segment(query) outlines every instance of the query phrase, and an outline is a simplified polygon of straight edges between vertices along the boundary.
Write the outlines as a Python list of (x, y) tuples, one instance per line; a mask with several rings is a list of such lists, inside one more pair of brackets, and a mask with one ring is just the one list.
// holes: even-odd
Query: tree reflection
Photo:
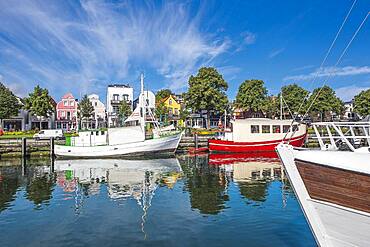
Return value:
[(207, 157), (197, 156), (199, 157), (186, 157), (187, 161), (189, 164), (183, 166), (183, 172), (187, 179), (185, 184), (186, 188), (189, 192), (190, 196), (190, 201), (192, 208), (198, 209), (202, 214), (217, 214), (225, 208), (225, 202), (229, 200), (229, 197), (226, 190), (228, 181), (224, 173), (219, 170), (218, 167), (212, 166), (208, 166), (207, 161)]
[(250, 181), (248, 182), (238, 182), (240, 192), (243, 197), (250, 200), (257, 202), (264, 202), (266, 199), (267, 194), (268, 182), (266, 181)]
[(41, 175), (37, 170), (32, 172), (33, 177), (31, 173), (27, 183), (26, 190), (26, 198), (34, 203), (37, 207), (37, 208), (41, 207), (41, 204), (45, 203), (47, 204), (52, 197), (53, 188), (55, 183), (55, 177), (53, 174), (45, 173), (41, 172)]
[(15, 195), (22, 182), (19, 176), (20, 170), (18, 166), (18, 168), (12, 167), (1, 167), (0, 172), (0, 212), (8, 208), (11, 201), (15, 200)]

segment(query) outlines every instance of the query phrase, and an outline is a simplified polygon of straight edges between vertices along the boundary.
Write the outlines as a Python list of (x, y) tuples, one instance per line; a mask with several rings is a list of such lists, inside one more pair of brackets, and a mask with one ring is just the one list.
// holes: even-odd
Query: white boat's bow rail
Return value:
[(320, 146), (321, 150), (335, 150), (346, 149), (355, 152), (370, 153), (370, 122), (318, 122), (312, 124), (315, 134), (312, 138), (317, 140)]

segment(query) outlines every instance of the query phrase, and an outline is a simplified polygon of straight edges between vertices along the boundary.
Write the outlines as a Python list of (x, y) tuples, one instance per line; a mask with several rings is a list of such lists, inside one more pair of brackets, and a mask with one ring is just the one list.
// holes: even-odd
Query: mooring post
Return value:
[(195, 145), (195, 149), (198, 149), (198, 135), (199, 134), (195, 133), (194, 138)]
[(54, 156), (54, 137), (51, 137), (50, 140), (50, 156), (53, 160)]
[(22, 137), (22, 148), (21, 146), (22, 152), (22, 156), (23, 158), (27, 156), (27, 142), (25, 137)]

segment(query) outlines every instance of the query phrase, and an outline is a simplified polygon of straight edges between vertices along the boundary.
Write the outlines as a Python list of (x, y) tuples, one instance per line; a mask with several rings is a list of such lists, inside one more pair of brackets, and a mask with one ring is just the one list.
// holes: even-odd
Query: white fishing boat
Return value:
[(277, 146), (277, 151), (285, 169), (318, 244), (322, 246), (370, 246), (370, 240), (370, 126), (370, 122), (344, 123), (331, 123), (314, 123), (315, 137), (320, 145), (320, 150), (314, 150), (298, 148), (282, 143)]
[[(146, 107), (144, 92), (144, 78), (141, 74), (141, 94), (139, 98), (139, 105), (125, 122), (129, 122), (140, 123), (140, 125), (117, 128), (109, 128), (105, 131), (100, 130), (88, 131), (80, 131), (77, 136), (73, 137), (64, 145), (55, 145), (54, 152), (57, 157), (93, 158), (106, 157), (116, 157), (128, 155), (142, 155), (148, 153), (175, 153), (181, 138), (183, 132), (170, 130), (161, 130), (157, 122), (153, 121), (154, 117), (150, 109)], [(153, 133), (153, 138), (149, 139), (146, 138), (146, 125), (147, 115), (150, 115), (151, 122), (154, 126)]]

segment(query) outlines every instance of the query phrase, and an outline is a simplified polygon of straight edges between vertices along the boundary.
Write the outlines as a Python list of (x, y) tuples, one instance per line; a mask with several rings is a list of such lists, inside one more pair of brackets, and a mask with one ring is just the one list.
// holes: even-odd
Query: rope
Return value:
[[(343, 51), (341, 55), (334, 66), (334, 68), (340, 63), (343, 57), (347, 51), (349, 47), (352, 43), (354, 39), (357, 35), (358, 33), (361, 29), (368, 17), (370, 13), (369, 11), (354, 34)], [(334, 75), (334, 71), (331, 72), (326, 78), (322, 84), (322, 85), (317, 94), (314, 98), (309, 107), (305, 113), (303, 117), (306, 116), (309, 111), (313, 105), (315, 101), (320, 94), (328, 80), (332, 78)]]
[[(344, 26), (353, 8), (357, 1), (358, 0), (354, 0), (354, 1), (346, 16), (337, 32), (335, 37), (332, 42), (328, 50), (327, 51), (325, 56), (320, 66), (310, 84), (310, 87), (312, 87), (318, 76), (330, 53)], [(309, 92), (307, 92), (307, 93), (299, 107), (297, 114), (293, 119), (293, 121), (295, 120), (307, 98), (309, 96)]]

